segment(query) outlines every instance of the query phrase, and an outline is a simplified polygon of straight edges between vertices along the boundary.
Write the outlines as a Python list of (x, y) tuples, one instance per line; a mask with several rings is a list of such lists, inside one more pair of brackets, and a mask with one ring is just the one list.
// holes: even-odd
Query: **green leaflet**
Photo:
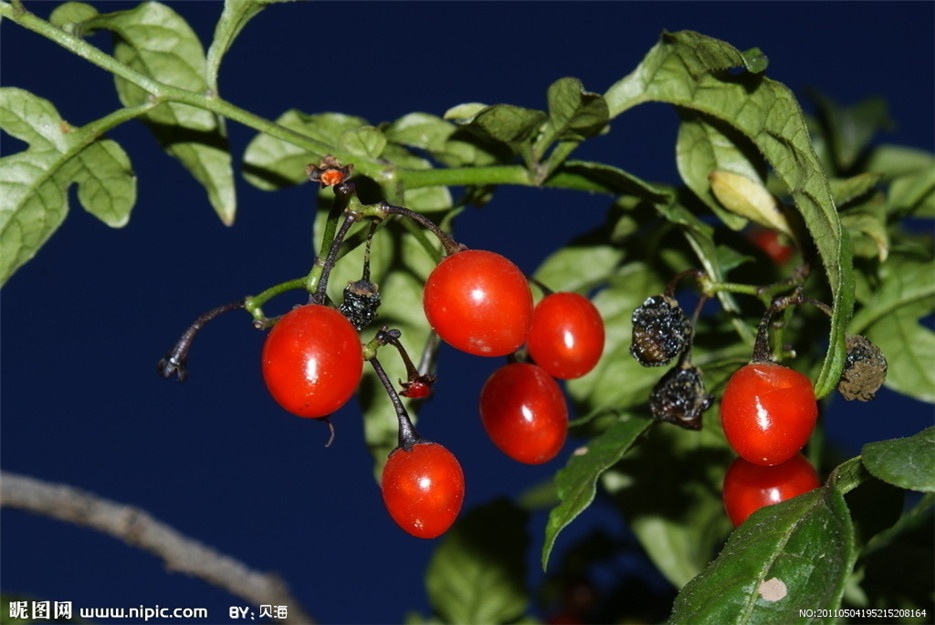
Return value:
[[(157, 2), (148, 2), (130, 10), (100, 15), (88, 21), (87, 26), (111, 30), (115, 36), (114, 57), (129, 67), (166, 84), (196, 93), (204, 93), (209, 89), (208, 74), (204, 50), (196, 35), (184, 19), (168, 7)], [(223, 119), (209, 111), (177, 103), (164, 103), (142, 118), (166, 152), (179, 160), (205, 189), (211, 204), (223, 223), (230, 226), (235, 219), (236, 201), (232, 163)], [(120, 101), (126, 106), (133, 106), (148, 101), (149, 93), (119, 77), (114, 78)]]
[(767, 160), (792, 197), (818, 250), (834, 300), (834, 310), (828, 351), (815, 385), (817, 395), (822, 398), (834, 389), (844, 364), (844, 331), (853, 309), (853, 282), (850, 244), (841, 226), (821, 163), (811, 144), (805, 120), (797, 101), (786, 87), (759, 74), (726, 72), (731, 68), (751, 66), (750, 58), (724, 42), (688, 31), (666, 33), (633, 72), (610, 87), (605, 95), (612, 118), (643, 102), (660, 101), (691, 109), (727, 124), (750, 139)]
[(619, 461), (642, 434), (655, 423), (650, 419), (630, 416), (623, 416), (601, 434), (590, 440), (586, 448), (582, 448), (571, 457), (567, 465), (556, 474), (556, 487), (561, 503), (550, 512), (547, 524), (541, 558), (543, 569), (546, 567), (558, 533), (590, 505), (596, 494), (597, 481), (605, 471)]
[(882, 480), (902, 488), (930, 493), (935, 492), (935, 425), (911, 437), (869, 443), (863, 447), (861, 456), (864, 464), (869, 472)]
[(128, 156), (117, 143), (100, 138), (109, 124), (93, 123), (81, 128), (74, 128), (64, 121), (51, 103), (28, 92), (17, 88), (1, 88), (0, 93), (0, 128), (11, 136), (26, 142), (29, 147), (24, 151), (0, 158), (0, 284), (4, 284), (15, 271), (32, 257), (62, 223), (68, 211), (68, 186), (77, 182), (79, 201), (84, 208), (112, 227), (120, 227), (126, 224), (136, 200), (136, 180)]

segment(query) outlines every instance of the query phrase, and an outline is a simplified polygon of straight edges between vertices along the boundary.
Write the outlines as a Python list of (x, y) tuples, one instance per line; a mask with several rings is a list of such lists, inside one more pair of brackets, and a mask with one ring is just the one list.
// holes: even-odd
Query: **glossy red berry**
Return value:
[(478, 356), (502, 356), (512, 353), (526, 341), (532, 318), (533, 302), (530, 288), (524, 275), (515, 264), (499, 254), (481, 250), (466, 250), (449, 255), (440, 262), (427, 279), (423, 294), (424, 311), (431, 326), (445, 342), (462, 351)]
[(724, 479), (722, 496), (726, 512), (735, 527), (744, 522), (748, 516), (760, 508), (787, 500), (810, 491), (820, 486), (820, 480), (815, 470), (805, 457), (797, 454), (790, 459), (776, 466), (764, 466), (751, 463), (741, 458), (737, 458), (728, 469)]
[(729, 379), (721, 401), (720, 412), (723, 429), (728, 442), (737, 453), (749, 462), (762, 465), (777, 465), (795, 456), (807, 442), (815, 427), (818, 411), (816, 399), (811, 382), (807, 376), (784, 366), (767, 362), (754, 362), (741, 368)]
[(527, 342), (530, 357), (549, 374), (560, 379), (573, 379), (583, 376), (594, 368), (602, 355), (605, 336), (604, 323), (596, 307), (584, 296), (571, 292), (548, 294), (535, 306)]
[(541, 464), (555, 458), (562, 448), (567, 437), (568, 415), (564, 395), (555, 380), (540, 367), (526, 363), (510, 363), (496, 370), (487, 380), (481, 390), (479, 406), (480, 415), (485, 429), (494, 444), (509, 457), (526, 464)]
[(391, 453), (384, 467), (381, 482), (382, 493), (385, 505), (391, 517), (405, 531), (418, 538), (434, 538), (447, 531), (457, 518), (463, 502), (465, 489), (464, 476), (459, 462), (451, 452), (440, 444), (429, 442), (418, 442), (408, 451), (399, 447)]
[(359, 335), (350, 322), (335, 309), (316, 303), (295, 308), (278, 320), (266, 338), (262, 352), (262, 374), (267, 387), (276, 402), (286, 410), (301, 417), (319, 418), (329, 415), (345, 404), (356, 390), (362, 374), (363, 358)]

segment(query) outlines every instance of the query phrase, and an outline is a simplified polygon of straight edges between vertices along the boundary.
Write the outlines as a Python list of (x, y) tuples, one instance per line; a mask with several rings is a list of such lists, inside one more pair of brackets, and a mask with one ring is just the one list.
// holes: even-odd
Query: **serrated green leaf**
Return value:
[(680, 176), (687, 186), (731, 229), (739, 230), (746, 225), (746, 219), (724, 209), (711, 190), (709, 175), (716, 170), (732, 172), (752, 180), (761, 180), (764, 176), (762, 161), (758, 154), (752, 153), (753, 146), (739, 136), (728, 128), (722, 130), (703, 117), (691, 111), (680, 111), (681, 120), (676, 145), (676, 162)]
[(605, 95), (612, 118), (642, 102), (661, 101), (688, 108), (722, 121), (749, 138), (762, 153), (792, 197), (818, 250), (834, 300), (829, 346), (815, 385), (816, 395), (822, 398), (834, 389), (845, 364), (844, 330), (853, 310), (854, 281), (850, 243), (841, 226), (822, 165), (811, 143), (807, 126), (799, 104), (788, 88), (759, 74), (727, 75), (722, 70), (743, 66), (750, 61), (729, 44), (689, 31), (663, 34), (662, 38), (633, 72), (610, 87)]
[[(204, 50), (196, 34), (182, 17), (170, 8), (158, 2), (146, 2), (133, 9), (100, 15), (87, 22), (94, 27), (110, 30), (114, 35), (114, 58), (132, 68), (165, 84), (203, 94), (209, 88)], [(150, 111), (143, 119), (165, 151), (179, 161), (205, 189), (210, 203), (224, 224), (232, 225), (236, 212), (236, 199), (232, 164), (226, 133), (222, 119), (209, 111), (177, 103), (166, 103)], [(149, 94), (119, 76), (114, 76), (118, 94), (124, 106), (133, 106), (147, 101)]]
[(433, 555), (426, 572), (425, 582), (431, 604), (446, 623), (510, 623), (523, 614), (530, 601), (525, 589), (526, 549), (529, 542), (526, 513), (505, 500), (497, 500), (482, 507), (472, 509), (449, 530)]
[[(621, 512), (655, 565), (675, 587), (680, 588), (697, 575), (711, 560), (729, 532), (731, 525), (724, 511), (721, 493), (724, 472), (734, 455), (716, 423), (709, 422), (701, 431), (691, 431), (668, 425), (655, 428), (642, 444), (633, 450), (605, 476), (604, 485), (612, 492)], [(705, 417), (716, 420), (716, 412), (712, 411)]]
[(0, 130), (27, 143), (29, 147), (25, 151), (0, 158), (0, 285), (4, 284), (17, 269), (33, 257), (64, 220), (68, 210), (67, 188), (73, 183), (79, 184), (79, 201), (83, 207), (109, 225), (119, 227), (126, 223), (136, 199), (136, 181), (128, 157), (116, 143), (102, 139), (93, 126), (74, 128), (64, 121), (51, 103), (28, 92), (17, 88), (1, 88), (0, 93)]
[[(306, 180), (306, 165), (315, 158), (308, 151), (293, 144), (265, 134), (258, 134), (248, 145), (244, 153), (244, 178), (253, 185), (264, 190), (274, 190), (297, 184)], [(329, 112), (309, 115), (295, 109), (290, 109), (279, 116), (275, 121), (279, 125), (327, 144), (336, 145), (344, 132), (354, 130), (365, 126), (369, 123), (361, 117)]]
[(787, 501), (760, 509), (735, 530), (718, 558), (682, 589), (675, 602), (669, 624), (705, 625), (815, 623), (826, 621), (825, 617), (803, 618), (799, 611), (807, 609), (819, 611), (838, 608), (855, 558), (853, 529), (848, 510), (841, 493), (830, 487), (823, 487)]
[(935, 492), (935, 426), (927, 428), (914, 436), (871, 443), (866, 444), (862, 449), (861, 456), (868, 471), (878, 478), (901, 488), (930, 493)]
[(643, 433), (655, 423), (651, 419), (632, 416), (623, 416), (601, 434), (591, 439), (586, 446), (576, 451), (570, 458), (567, 465), (556, 474), (555, 480), (557, 492), (561, 503), (551, 510), (546, 527), (541, 559), (543, 570), (547, 567), (549, 557), (559, 533), (590, 505), (596, 494), (597, 482), (603, 473), (621, 459)]

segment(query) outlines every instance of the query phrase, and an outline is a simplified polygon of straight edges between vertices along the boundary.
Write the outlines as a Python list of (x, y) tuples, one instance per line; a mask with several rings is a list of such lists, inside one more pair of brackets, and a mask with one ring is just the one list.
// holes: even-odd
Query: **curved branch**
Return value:
[(314, 623), (278, 576), (254, 571), (241, 562), (184, 535), (140, 509), (108, 500), (67, 485), (50, 483), (34, 478), (0, 470), (0, 506), (19, 509), (98, 530), (133, 546), (150, 552), (163, 559), (168, 570), (184, 573), (208, 582), (258, 606), (264, 604), (288, 606), (288, 616), (282, 623)]

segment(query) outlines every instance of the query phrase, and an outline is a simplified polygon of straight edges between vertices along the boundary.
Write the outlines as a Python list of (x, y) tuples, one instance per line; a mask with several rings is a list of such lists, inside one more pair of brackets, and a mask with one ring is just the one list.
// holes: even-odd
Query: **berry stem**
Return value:
[(331, 271), (337, 259), (339, 250), (346, 235), (352, 225), (360, 218), (360, 214), (355, 211), (345, 211), (346, 215), (345, 218), (330, 244), (327, 254), (323, 260), (319, 257), (315, 264), (313, 272), (320, 267), (321, 270), (317, 280), (316, 288), (312, 298), (316, 303), (324, 304), (327, 300), (327, 286)]
[(413, 446), (422, 439), (413, 424), (399, 396), (385, 371), (375, 355), (373, 355), (368, 359), (371, 364), (378, 378), (384, 387), (395, 409), (398, 421), (398, 447), (406, 451), (410, 451)]
[(441, 243), (447, 256), (468, 249), (467, 246), (457, 242), (452, 236), (445, 232), (436, 224), (422, 214), (407, 208), (390, 204), (384, 201), (369, 208), (375, 218), (384, 219), (390, 215), (401, 215), (415, 222), (423, 228), (432, 232)]
[(184, 382), (187, 377), (187, 358), (193, 341), (196, 335), (208, 322), (226, 312), (244, 308), (246, 300), (238, 300), (214, 308), (204, 313), (197, 318), (180, 337), (174, 345), (157, 364), (157, 372), (167, 379), (173, 375), (177, 376), (179, 382)]

